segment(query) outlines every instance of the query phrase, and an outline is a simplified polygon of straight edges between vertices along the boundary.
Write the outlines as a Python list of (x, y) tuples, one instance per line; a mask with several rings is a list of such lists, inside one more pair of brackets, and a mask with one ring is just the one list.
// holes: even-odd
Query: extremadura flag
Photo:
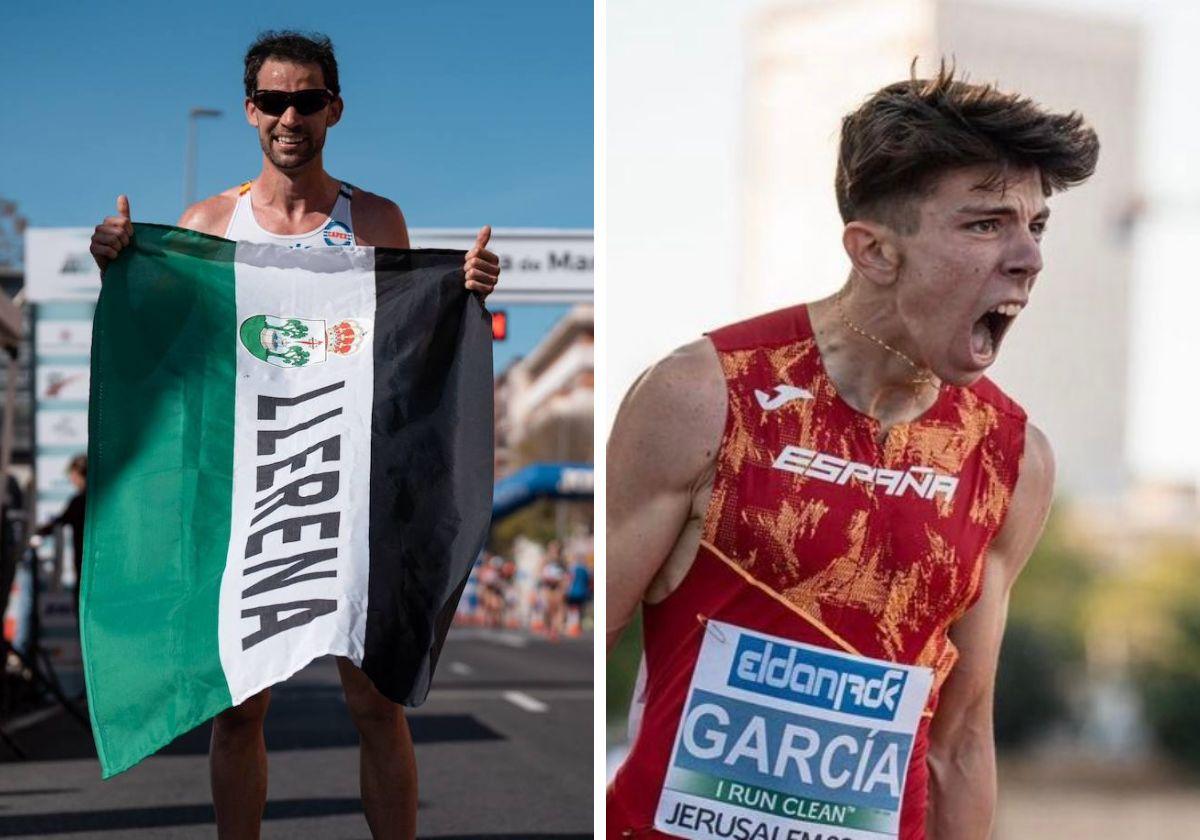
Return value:
[(193, 727), (330, 653), (361, 665), (384, 696), (412, 706), (423, 702), (456, 602), (489, 525), (493, 478), (493, 423), (490, 315), (464, 286), (461, 251), (358, 248), (294, 249), (226, 240), (166, 226), (137, 224), (131, 244), (107, 270), (93, 329), (87, 522), (82, 587), (82, 641), (93, 731), (105, 778), (121, 772)]

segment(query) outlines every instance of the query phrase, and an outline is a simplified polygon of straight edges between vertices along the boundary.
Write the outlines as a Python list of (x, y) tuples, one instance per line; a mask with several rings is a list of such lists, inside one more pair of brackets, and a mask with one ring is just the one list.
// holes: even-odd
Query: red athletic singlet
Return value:
[(642, 721), (629, 755), (608, 789), (608, 837), (664, 837), (651, 827), (708, 618), (855, 655), (933, 669), (934, 684), (912, 748), (901, 808), (900, 838), (923, 838), (927, 795), (928, 726), (941, 688), (958, 655), (946, 632), (979, 595), (986, 549), (1003, 521), (1017, 477), (1025, 440), (1025, 412), (985, 378), (966, 388), (943, 385), (935, 404), (917, 420), (893, 427), (882, 445), (877, 440), (878, 422), (844, 403), (824, 369), (805, 306), (796, 306), (720, 329), (710, 334), (726, 379), (729, 407), (700, 548), (686, 579), (665, 600), (644, 607), (646, 679)]

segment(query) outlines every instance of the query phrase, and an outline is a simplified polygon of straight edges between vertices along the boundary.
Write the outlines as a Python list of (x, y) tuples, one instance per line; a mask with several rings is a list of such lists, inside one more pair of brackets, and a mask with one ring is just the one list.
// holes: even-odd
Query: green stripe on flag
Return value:
[(89, 426), (89, 482), (82, 592), (82, 641), (93, 729), (105, 779), (115, 775), (232, 704), (219, 656), (217, 631), (219, 591), (229, 542), (232, 479), (236, 332), (234, 242), (168, 227), (137, 224), (131, 246), (107, 270), (94, 321)]

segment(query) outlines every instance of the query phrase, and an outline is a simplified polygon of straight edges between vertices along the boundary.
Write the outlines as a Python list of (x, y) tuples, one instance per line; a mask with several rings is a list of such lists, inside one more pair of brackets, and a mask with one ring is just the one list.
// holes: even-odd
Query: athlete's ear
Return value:
[(244, 103), (244, 107), (247, 120), (249, 124), (257, 128), (258, 126), (258, 111), (251, 99), (247, 97)]
[(855, 271), (870, 281), (882, 286), (890, 285), (894, 282), (901, 266), (902, 257), (893, 231), (885, 225), (865, 220), (854, 220), (846, 224), (843, 233), (843, 246), (853, 265)]
[(327, 127), (333, 126), (339, 121), (343, 111), (344, 103), (340, 95), (332, 100), (327, 110)]

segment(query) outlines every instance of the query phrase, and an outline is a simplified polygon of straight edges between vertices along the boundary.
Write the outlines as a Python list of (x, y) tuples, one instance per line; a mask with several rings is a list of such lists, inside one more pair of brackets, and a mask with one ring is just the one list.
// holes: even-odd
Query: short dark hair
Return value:
[(980, 187), (1003, 187), (1008, 166), (1038, 168), (1045, 197), (1083, 182), (1094, 172), (1100, 147), (1096, 133), (1076, 111), (1065, 114), (1048, 112), (1028, 98), (998, 90), (995, 86), (971, 84), (955, 78), (955, 70), (943, 61), (935, 78), (917, 79), (914, 60), (911, 79), (888, 85), (869, 97), (858, 109), (843, 118), (835, 182), (836, 200), (844, 223), (863, 218), (883, 222), (903, 233), (914, 233), (919, 222), (914, 200), (927, 194), (937, 176), (957, 167), (990, 163), (998, 166), (994, 177)]
[(296, 63), (315, 63), (321, 67), (325, 87), (336, 96), (340, 94), (337, 64), (332, 43), (328, 37), (318, 33), (303, 34), (295, 31), (266, 31), (259, 34), (247, 51), (244, 62), (244, 83), (247, 98), (252, 96), (257, 87), (257, 76), (264, 62), (269, 58)]
[(87, 474), (87, 456), (83, 454), (74, 456), (69, 462), (68, 467), (68, 473), (75, 472), (85, 478)]

